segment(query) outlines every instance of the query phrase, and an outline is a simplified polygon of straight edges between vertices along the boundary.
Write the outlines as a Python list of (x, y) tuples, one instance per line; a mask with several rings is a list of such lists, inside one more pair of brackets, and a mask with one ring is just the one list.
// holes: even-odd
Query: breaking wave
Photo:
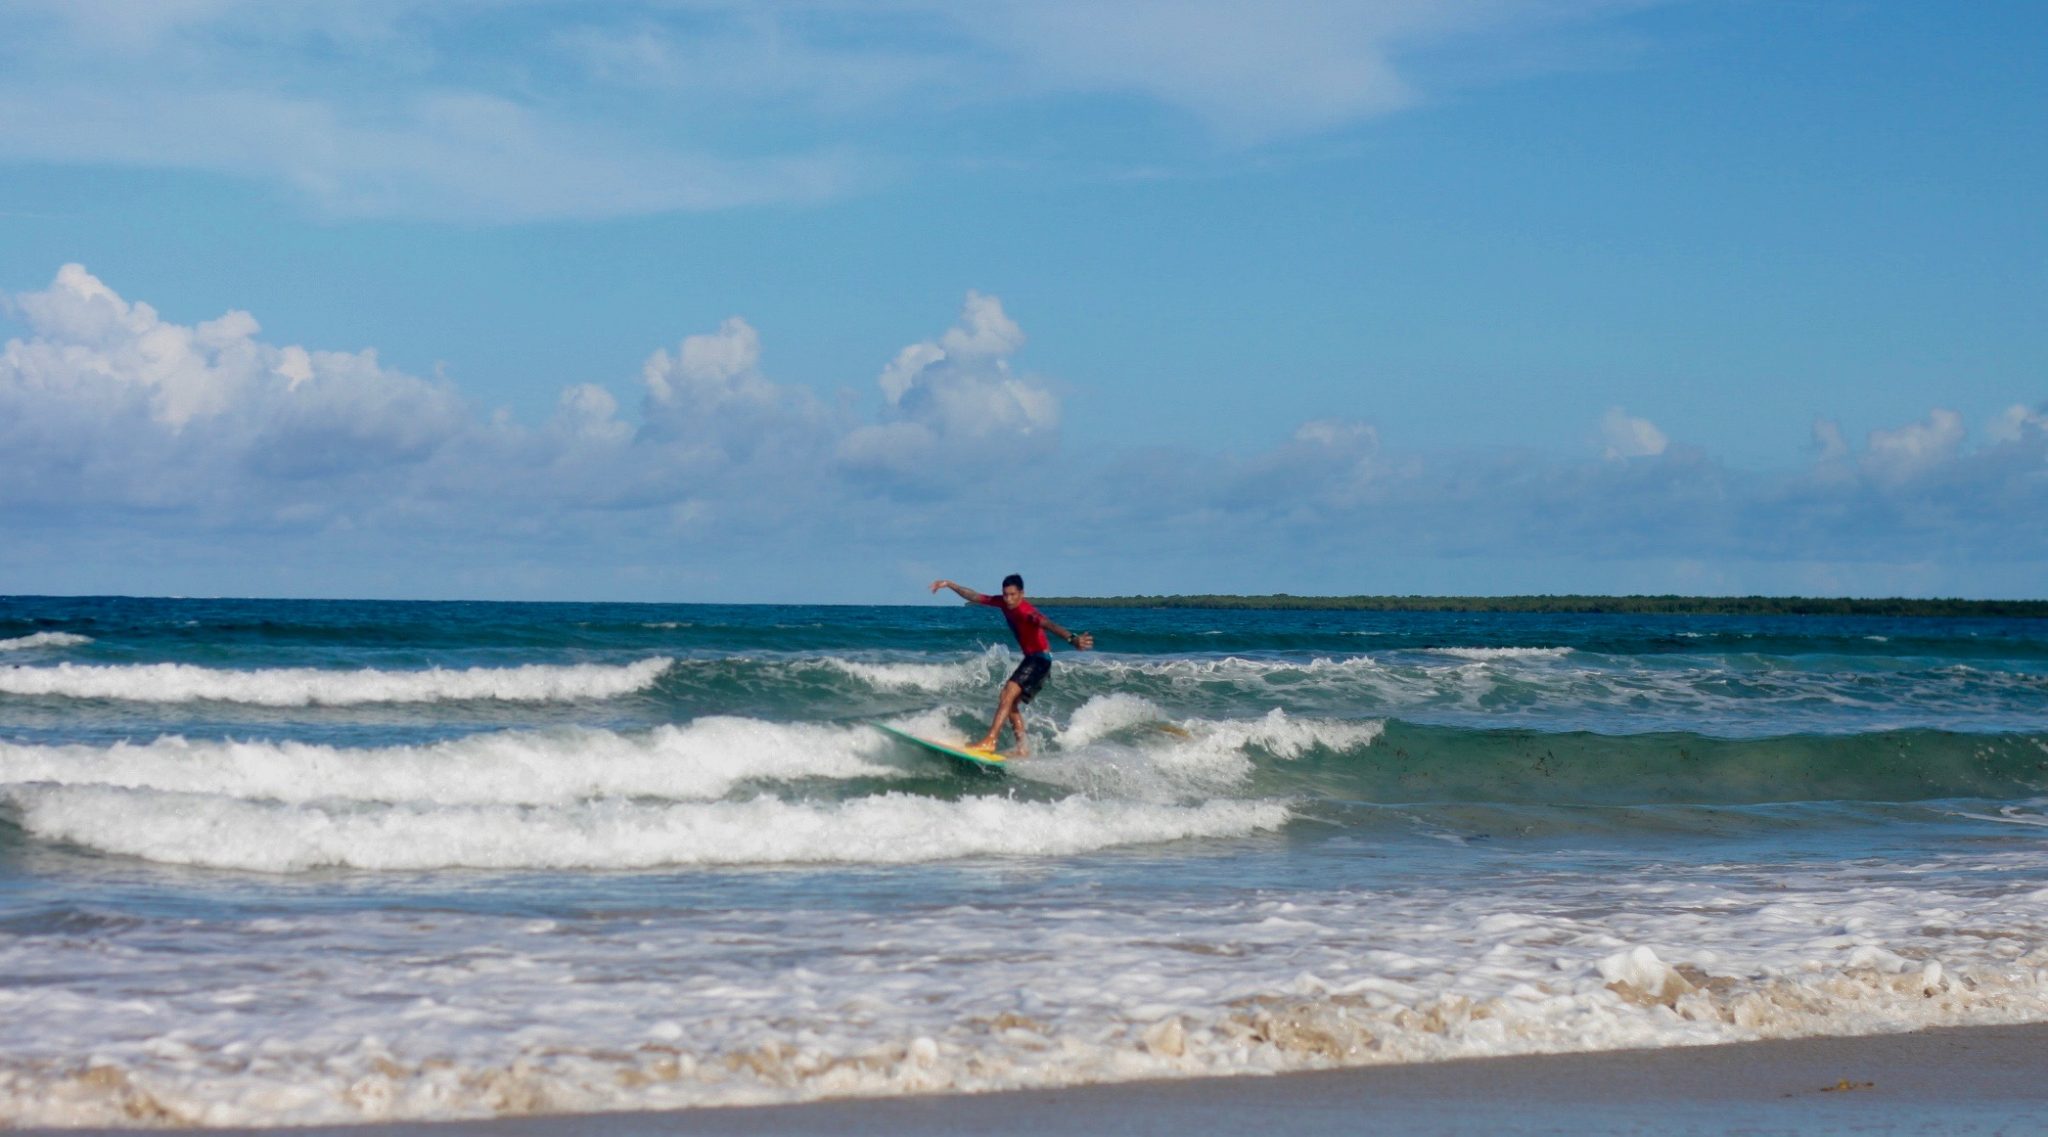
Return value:
[(92, 637), (73, 633), (59, 632), (39, 632), (25, 636), (0, 639), (0, 651), (14, 651), (47, 648), (57, 648), (81, 646), (94, 642)]
[(0, 743), (0, 784), (91, 786), (224, 796), (298, 804), (321, 801), (433, 803), (443, 805), (543, 805), (572, 803), (591, 798), (648, 796), (677, 800), (713, 800), (750, 781), (893, 776), (902, 770), (874, 761), (874, 733), (859, 729), (768, 722), (722, 715), (633, 735), (592, 728), (492, 732), (422, 745), (353, 749), (302, 741), (196, 740), (170, 735), (143, 744), (37, 746)]
[(1247, 834), (1284, 825), (1289, 811), (1279, 803), (1225, 801), (1182, 807), (1099, 801), (1077, 796), (1048, 803), (985, 797), (946, 800), (891, 793), (837, 802), (790, 802), (768, 797), (713, 803), (662, 803), (608, 799), (554, 807), (284, 804), (208, 795), (156, 793), (97, 787), (26, 787), (6, 791), (24, 829), (41, 837), (164, 863), (281, 873), (328, 867), (391, 870), (456, 868), (549, 869), (816, 863), (901, 864), (991, 855), (1062, 856), (1125, 845)]
[(240, 671), (171, 663), (124, 665), (61, 665), (0, 668), (0, 694), (165, 703), (216, 701), (277, 707), (472, 701), (548, 702), (612, 698), (648, 688), (674, 664), (672, 658), (656, 657), (625, 665), (578, 664), (409, 671), (288, 668)]
[(1430, 653), (1478, 661), (1513, 659), (1560, 658), (1574, 653), (1574, 649), (1569, 647), (1435, 647), (1423, 649)]

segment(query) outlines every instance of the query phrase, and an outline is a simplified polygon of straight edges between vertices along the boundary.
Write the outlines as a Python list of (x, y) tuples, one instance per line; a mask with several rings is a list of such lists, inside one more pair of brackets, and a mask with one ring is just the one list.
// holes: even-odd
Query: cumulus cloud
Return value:
[(756, 484), (778, 485), (794, 475), (818, 480), (836, 441), (849, 425), (806, 388), (775, 383), (761, 369), (761, 341), (756, 329), (736, 315), (723, 321), (716, 331), (687, 336), (673, 353), (659, 348), (643, 363), (642, 440), (654, 461), (648, 476), (673, 481), (711, 481), (744, 476)]
[(805, 386), (779, 383), (763, 372), (761, 335), (741, 316), (649, 354), (639, 375), (642, 398), (630, 413), (610, 388), (589, 382), (565, 387), (551, 416), (534, 428), (474, 405), (446, 381), (422, 379), (385, 367), (373, 350), (339, 352), (266, 342), (255, 317), (240, 310), (191, 326), (164, 320), (148, 303), (127, 300), (80, 265), (66, 265), (49, 287), (11, 299), (28, 333), (0, 347), (0, 507), (51, 510), (192, 510), (203, 525), (426, 526), (528, 532), (537, 517), (645, 511), (650, 525), (761, 531), (886, 509), (905, 481), (865, 482), (855, 495), (848, 478), (878, 472), (921, 475), (933, 463), (964, 460), (989, 444), (1043, 448), (1055, 445), (1059, 400), (1042, 384), (1011, 369), (1025, 336), (994, 296), (970, 292), (955, 325), (909, 349), (882, 370), (896, 385), (879, 421), (855, 416), (851, 396), (829, 401)]
[(1668, 437), (1649, 420), (1628, 415), (1620, 406), (1608, 409), (1601, 422), (1601, 431), (1604, 444), (1604, 456), (1609, 459), (1624, 459), (1656, 456), (1664, 453), (1668, 446)]
[(1865, 465), (1878, 477), (1890, 481), (1904, 480), (1947, 462), (1956, 456), (1965, 437), (1961, 415), (1951, 410), (1935, 407), (1924, 422), (1913, 423), (1891, 430), (1871, 431), (1864, 457)]
[[(22, 298), (18, 306), (33, 329), (48, 337), (12, 351), (9, 361), (25, 387), (91, 392), (91, 399), (112, 403), (140, 398), (154, 420), (178, 431), (195, 417), (210, 417), (223, 411), (232, 399), (247, 392), (264, 370), (251, 338), (260, 329), (248, 312), (234, 311), (192, 329), (164, 323), (149, 304), (129, 304), (77, 264), (63, 266), (50, 290)], [(304, 382), (309, 376), (304, 357), (294, 357), (288, 381)]]
[(759, 372), (760, 342), (758, 332), (738, 316), (727, 318), (716, 332), (685, 337), (674, 356), (665, 349), (656, 349), (643, 366), (642, 379), (651, 400), (658, 405), (681, 407), (701, 413), (736, 404), (767, 404), (776, 399), (776, 388)]
[(1991, 423), (1988, 434), (1993, 442), (2003, 444), (2015, 443), (2031, 437), (2038, 437), (2048, 430), (2048, 408), (2015, 404), (1999, 414)]
[[(1574, 459), (1540, 451), (1404, 452), (1362, 416), (1320, 417), (1245, 453), (1158, 450), (1060, 454), (1060, 403), (1049, 382), (1017, 370), (1026, 335), (994, 295), (969, 292), (954, 324), (878, 362), (879, 413), (862, 416), (852, 391), (832, 399), (768, 374), (761, 334), (738, 315), (647, 356), (633, 407), (603, 384), (568, 385), (546, 420), (529, 427), (467, 399), (451, 384), (386, 368), (372, 350), (341, 352), (266, 342), (256, 317), (240, 310), (184, 326), (70, 264), (45, 289), (11, 298), (26, 334), (0, 347), (0, 519), (11, 531), (0, 566), (94, 560), (140, 567), (98, 586), (161, 592), (159, 569), (235, 553), (217, 573), (278, 572), (276, 591), (304, 591), (306, 575), (357, 559), (356, 580), (391, 578), (390, 592), (591, 595), (600, 573), (613, 590), (716, 571), (791, 596), (853, 567), (948, 555), (990, 527), (989, 455), (1037, 454), (1029, 498), (1053, 523), (1001, 533), (1005, 555), (1217, 573), (1233, 565), (1245, 587), (1285, 587), (1266, 573), (1316, 571), (1328, 589), (1362, 589), (1357, 566), (1381, 562), (1682, 564), (1695, 574), (1736, 564), (1787, 565), (1840, 580), (1899, 579), (1900, 564), (1935, 558), (1949, 581), (2011, 565), (2022, 575), (2047, 565), (2048, 435), (2042, 412), (2014, 405), (1972, 446), (1954, 410), (1870, 432), (1858, 447), (1829, 419), (1816, 422), (1813, 461), (1777, 471), (1735, 471), (1616, 407), (1604, 419), (1605, 454)], [(288, 556), (279, 543), (295, 533), (310, 543)], [(1044, 528), (1072, 545), (1040, 548)]]
[(1005, 313), (998, 298), (970, 290), (956, 324), (936, 338), (905, 346), (876, 378), (892, 417), (888, 422), (856, 430), (840, 445), (839, 456), (855, 469), (907, 471), (999, 440), (1014, 452), (1041, 452), (1055, 444), (1060, 410), (1058, 397), (1043, 383), (1013, 372), (1010, 358), (1025, 344), (1022, 329)]
[(166, 321), (147, 303), (130, 303), (75, 263), (62, 267), (50, 288), (16, 298), (15, 306), (32, 334), (0, 349), (0, 432), (19, 474), (1, 494), (20, 500), (155, 504), (230, 496), (237, 489), (237, 468), (284, 480), (384, 472), (425, 459), (464, 425), (468, 412), (452, 388), (382, 368), (374, 352), (316, 352), (264, 343), (256, 319), (241, 310), (190, 327)]
[(561, 393), (553, 423), (557, 429), (570, 435), (604, 444), (617, 445), (630, 439), (634, 428), (616, 417), (619, 409), (618, 401), (608, 390), (595, 384), (586, 383), (568, 387)]

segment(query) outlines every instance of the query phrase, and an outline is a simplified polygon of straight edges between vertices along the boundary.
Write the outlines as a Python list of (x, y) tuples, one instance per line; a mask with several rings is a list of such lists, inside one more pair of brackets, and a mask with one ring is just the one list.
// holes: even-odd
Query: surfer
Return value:
[(947, 587), (970, 603), (1000, 608), (1025, 658), (1002, 686), (997, 712), (986, 736), (971, 749), (993, 751), (1004, 723), (1010, 724), (1016, 740), (1015, 757), (1027, 757), (1029, 752), (1021, 706), (1029, 704), (1047, 680), (1052, 664), (1048, 632), (1079, 650), (1091, 650), (1094, 642), (1091, 633), (1072, 633), (1041, 613), (1025, 598), (1023, 577), (1013, 573), (1004, 578), (1000, 595), (991, 597), (945, 579), (932, 582), (932, 593)]

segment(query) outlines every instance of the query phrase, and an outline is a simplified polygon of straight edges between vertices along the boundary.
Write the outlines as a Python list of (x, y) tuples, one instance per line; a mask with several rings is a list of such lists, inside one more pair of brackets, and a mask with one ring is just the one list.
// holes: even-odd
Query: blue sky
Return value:
[(934, 574), (988, 582), (1021, 569), (1039, 592), (1636, 592), (2048, 596), (2048, 86), (2037, 63), (2048, 14), (2038, 3), (1632, 2), (958, 4), (37, 2), (0, 1), (0, 592), (906, 601)]

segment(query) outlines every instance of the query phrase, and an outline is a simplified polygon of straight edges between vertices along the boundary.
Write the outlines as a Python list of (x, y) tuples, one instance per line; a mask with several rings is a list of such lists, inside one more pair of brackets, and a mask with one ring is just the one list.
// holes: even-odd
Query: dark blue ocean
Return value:
[(1035, 752), (998, 777), (957, 769), (885, 736), (872, 723), (961, 740), (980, 732), (1016, 653), (997, 614), (954, 604), (890, 607), (344, 602), (16, 597), (0, 608), (0, 1125), (266, 1123), (461, 1117), (976, 1089), (2048, 1019), (2048, 621), (1051, 610), (1100, 650), (1064, 652), (1029, 716)]

